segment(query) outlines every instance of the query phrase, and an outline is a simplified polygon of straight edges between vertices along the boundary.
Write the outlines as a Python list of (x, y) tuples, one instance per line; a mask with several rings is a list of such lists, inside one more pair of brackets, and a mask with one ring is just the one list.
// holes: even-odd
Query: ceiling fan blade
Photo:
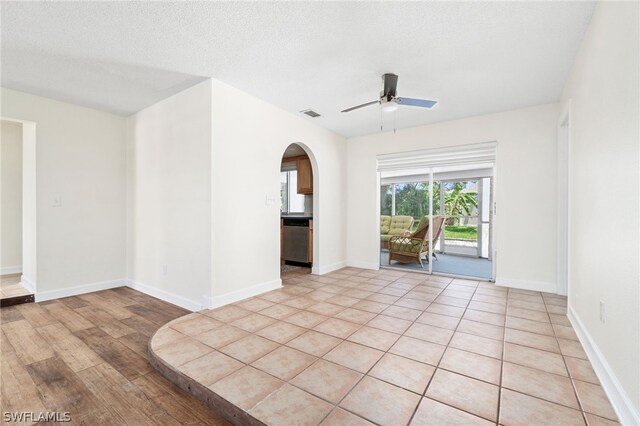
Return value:
[(352, 107), (341, 111), (342, 113), (347, 112), (371, 105), (380, 103), (379, 99), (375, 101), (372, 101), (367, 103)]
[(393, 98), (396, 96), (396, 92), (398, 76), (394, 74), (388, 73), (383, 75), (384, 83), (383, 96), (390, 100), (390, 97)]
[(428, 108), (432, 108), (437, 102), (438, 101), (428, 100), (417, 99), (409, 98), (397, 98), (397, 100), (398, 104), (403, 105), (423, 107)]

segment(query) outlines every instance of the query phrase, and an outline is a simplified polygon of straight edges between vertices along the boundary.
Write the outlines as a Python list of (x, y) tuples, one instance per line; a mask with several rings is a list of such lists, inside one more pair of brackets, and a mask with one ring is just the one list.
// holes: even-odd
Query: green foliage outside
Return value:
[[(429, 185), (426, 181), (406, 184), (396, 184), (396, 215), (406, 215), (414, 217), (417, 223), (422, 216), (429, 215)], [(464, 191), (468, 182), (444, 182), (444, 215), (455, 218), (448, 225), (458, 224), (458, 216), (473, 216), (478, 206), (477, 198), (478, 192)], [(392, 185), (382, 185), (381, 190), (381, 215), (391, 215), (392, 192)], [(440, 214), (440, 198), (441, 186), (440, 182), (434, 182), (434, 191), (433, 206), (435, 214)], [(448, 233), (444, 233), (449, 238)], [(471, 235), (467, 231), (466, 235)]]
[(446, 239), (459, 239), (477, 241), (477, 226), (446, 226), (444, 231)]

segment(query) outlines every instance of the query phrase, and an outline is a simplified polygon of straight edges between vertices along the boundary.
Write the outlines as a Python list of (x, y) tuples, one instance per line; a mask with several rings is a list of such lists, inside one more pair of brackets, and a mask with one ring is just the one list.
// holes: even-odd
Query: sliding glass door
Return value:
[[(386, 233), (394, 234), (396, 238), (387, 240), (407, 244), (418, 244), (414, 237), (423, 238), (423, 255), (413, 263), (410, 256), (394, 255), (394, 248), (381, 241), (380, 260), (381, 267), (391, 267), (423, 272), (491, 279), (493, 270), (491, 262), (492, 240), (492, 168), (483, 167), (475, 170), (468, 167), (464, 170), (433, 168), (416, 173), (412, 170), (381, 174), (380, 198), (381, 240)], [(429, 223), (427, 235), (416, 233), (421, 223)], [(434, 229), (434, 219), (444, 217), (444, 223), (440, 229)], [(403, 230), (401, 223), (407, 223), (407, 218), (414, 223)], [(402, 251), (403, 247), (396, 244), (395, 249)], [(397, 235), (403, 235), (407, 239), (401, 240)]]

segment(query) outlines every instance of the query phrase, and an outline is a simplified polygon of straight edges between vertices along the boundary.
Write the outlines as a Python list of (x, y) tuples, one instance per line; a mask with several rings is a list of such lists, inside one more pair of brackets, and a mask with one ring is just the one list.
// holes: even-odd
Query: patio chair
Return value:
[[(429, 217), (425, 216), (420, 221), (416, 231), (409, 235), (405, 236), (393, 236), (389, 241), (389, 263), (394, 260), (400, 263), (408, 263), (416, 261), (424, 268), (422, 259), (426, 256), (428, 262), (430, 257), (429, 248)], [(445, 219), (443, 216), (433, 216), (433, 228), (432, 245), (434, 245), (439, 237), (443, 227)]]

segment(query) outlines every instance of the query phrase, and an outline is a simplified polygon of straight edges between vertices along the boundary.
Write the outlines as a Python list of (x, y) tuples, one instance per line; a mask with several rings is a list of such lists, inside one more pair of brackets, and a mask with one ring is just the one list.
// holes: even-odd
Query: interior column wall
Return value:
[[(597, 6), (565, 88), (562, 100), (569, 110), (570, 152), (569, 179), (570, 183), (569, 290), (570, 315), (577, 331), (582, 332), (583, 342), (599, 375), (617, 408), (627, 408), (619, 413), (623, 424), (637, 424), (640, 420), (640, 250), (640, 224), (638, 218), (640, 207), (640, 163), (639, 50), (639, 32), (640, 12), (638, 2), (601, 2)], [(604, 321), (600, 317), (601, 302), (605, 306)]]
[(314, 240), (317, 239), (313, 262), (316, 272), (323, 273), (345, 266), (346, 202), (345, 198), (346, 166), (345, 139), (302, 118), (298, 117), (223, 83), (213, 80), (212, 136), (212, 215), (213, 233), (212, 248), (214, 297), (234, 293), (238, 296), (280, 285), (280, 166), (283, 153), (290, 143), (299, 143), (309, 150), (315, 160), (314, 169)]

